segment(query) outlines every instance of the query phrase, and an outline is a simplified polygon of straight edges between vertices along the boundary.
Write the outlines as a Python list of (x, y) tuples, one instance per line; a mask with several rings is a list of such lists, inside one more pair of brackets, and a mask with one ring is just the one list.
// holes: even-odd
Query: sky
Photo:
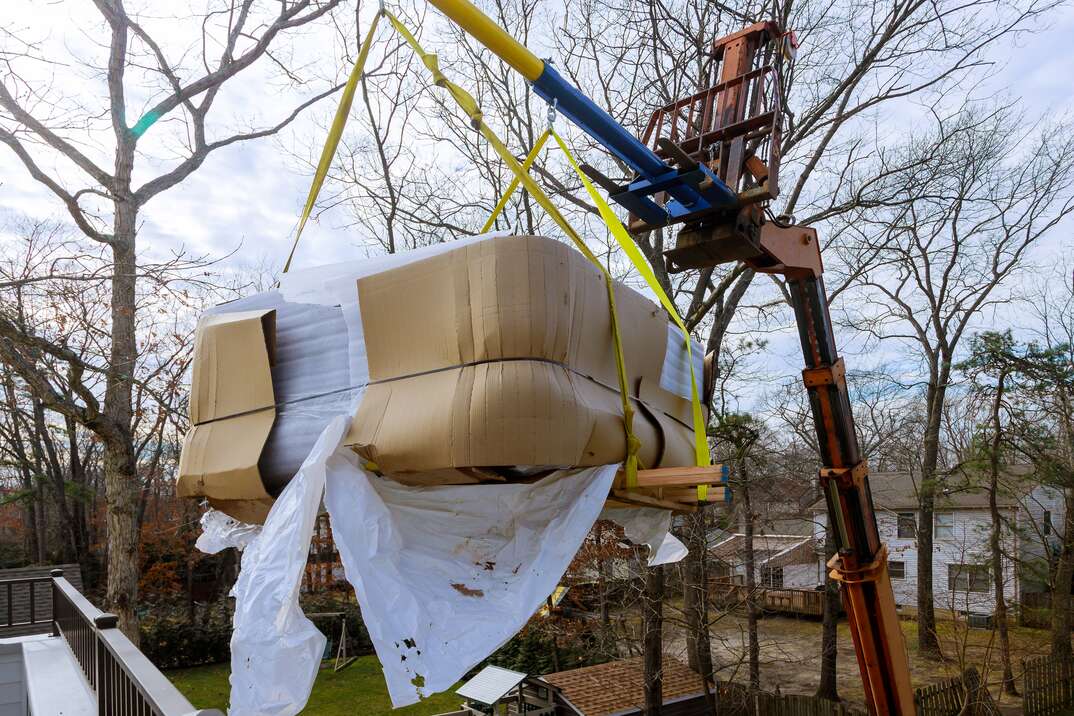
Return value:
[[(310, 181), (310, 152), (319, 147), (336, 100), (330, 99), (304, 114), (276, 139), (239, 144), (216, 152), (181, 185), (152, 200), (143, 211), (139, 239), (143, 257), (159, 257), (178, 251), (224, 259), (224, 265), (237, 268), (283, 264)], [(64, 103), (58, 118), (77, 104), (99, 115), (104, 106), (102, 72), (72, 60), (91, 57), (99, 67), (105, 59), (102, 25), (90, 2), (7, 0), (0, 5), (0, 26), (12, 34), (0, 38), (0, 51), (17, 48), (19, 42), (33, 42), (48, 62), (19, 62), (18, 67), (27, 84)], [(1073, 107), (1071, 88), (1074, 84), (1074, 6), (1067, 4), (1049, 13), (1036, 33), (1023, 35), (992, 53), (995, 69), (985, 88), (993, 93), (1018, 97), (1028, 116), (1069, 113)], [(297, 91), (281, 83), (269, 64), (262, 62), (226, 86), (211, 117), (211, 139), (237, 127), (263, 126), (281, 118), (309, 88)], [(63, 208), (47, 191), (27, 178), (27, 174), (7, 147), (0, 147), (0, 226), (5, 216), (64, 217)], [(350, 218), (330, 211), (308, 226), (297, 255), (296, 267), (314, 266), (362, 255), (354, 228), (343, 228)], [(175, 17), (207, 0), (161, 3), (142, 0), (144, 27), (162, 38), (167, 53), (176, 60), (197, 49), (198, 25)], [(324, 26), (296, 36), (287, 62), (324, 86), (327, 77), (341, 77), (346, 65), (331, 30)], [(145, 153), (135, 170), (136, 185), (172, 164), (180, 135), (162, 122), (148, 131), (140, 144)], [(793, 333), (775, 339), (773, 372), (785, 374), (799, 361)], [(1069, 226), (1037, 250), (1036, 259), (1048, 263), (1072, 248)], [(107, 167), (110, 163), (108, 145), (93, 137), (107, 136), (107, 132), (87, 135), (71, 130), (86, 152)], [(894, 109), (885, 126), (891, 131), (905, 131), (921, 108), (907, 106)], [(136, 80), (131, 82), (128, 123), (132, 125), (148, 99)], [(70, 167), (60, 162), (48, 165), (64, 177), (74, 177)], [(367, 1), (361, 13), (363, 30), (375, 5)], [(362, 122), (358, 97), (351, 122)], [(0, 78), (13, 88), (12, 81), (0, 64)]]

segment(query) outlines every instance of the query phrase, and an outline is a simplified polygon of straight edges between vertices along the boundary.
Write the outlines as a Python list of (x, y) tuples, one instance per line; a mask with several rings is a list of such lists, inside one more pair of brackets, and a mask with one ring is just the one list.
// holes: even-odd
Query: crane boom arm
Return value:
[[(551, 64), (538, 58), (467, 0), (430, 0), (430, 3), (530, 82), (534, 92), (629, 167), (636, 175), (633, 181), (612, 194), (612, 198), (632, 212), (641, 216), (652, 226), (661, 226), (703, 215), (736, 202), (736, 194), (712, 169), (702, 164), (694, 164), (684, 167), (673, 167), (616, 121), (603, 109), (559, 74)], [(653, 195), (665, 191), (670, 198), (663, 205), (654, 200)]]

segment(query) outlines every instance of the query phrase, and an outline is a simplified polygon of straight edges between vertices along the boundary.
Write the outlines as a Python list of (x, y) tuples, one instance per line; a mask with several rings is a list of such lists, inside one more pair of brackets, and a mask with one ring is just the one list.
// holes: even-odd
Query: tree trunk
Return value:
[(645, 586), (642, 603), (643, 615), (643, 644), (645, 716), (660, 716), (663, 701), (662, 692), (662, 612), (665, 584), (664, 566), (645, 567)]
[(746, 459), (739, 459), (739, 468), (742, 484), (739, 494), (743, 510), (744, 555), (745, 567), (745, 581), (747, 589), (747, 617), (749, 680), (749, 685), (752, 690), (760, 689), (758, 622), (756, 567), (753, 539), (754, 535), (754, 517), (752, 511), (748, 479)]
[(1071, 588), (1074, 577), (1074, 488), (1069, 487), (1064, 490), (1065, 504), (1062, 541), (1052, 586), (1051, 603), (1051, 627), (1052, 655), (1059, 658), (1069, 659), (1074, 657), (1071, 647)]
[(1002, 432), (1001, 412), (1006, 376), (1006, 371), (1001, 371), (998, 377), (997, 387), (992, 407), (992, 441), (990, 455), (989, 507), (991, 518), (990, 542), (995, 604), (994, 615), (998, 629), (1002, 667), (1002, 686), (1004, 693), (1014, 696), (1018, 695), (1012, 667), (1004, 585), (1003, 557), (1001, 540), (1002, 532), (1002, 517), (998, 506), (997, 495), (999, 487), (999, 455)]
[(919, 651), (925, 654), (937, 656), (941, 653), (937, 636), (934, 603), (933, 567), (934, 531), (934, 510), (941, 421), (950, 369), (950, 362), (945, 359), (943, 365), (935, 374), (937, 379), (930, 382), (927, 393), (927, 417), (925, 433), (923, 437), (922, 477), (919, 489), (919, 506), (920, 518), (917, 531), (917, 579), (918, 583), (917, 600), (917, 626)]
[(686, 637), (688, 664), (695, 671), (711, 681), (713, 670), (710, 638), (708, 630), (708, 591), (706, 561), (705, 516), (704, 507), (700, 507), (697, 512), (687, 515), (684, 520), (684, 535), (689, 552), (683, 562), (684, 613), (686, 624)]
[[(830, 578), (829, 571), (825, 565), (824, 572), (824, 607), (822, 622), (821, 666), (819, 684), (815, 696), (833, 701), (840, 701), (837, 688), (838, 626), (840, 601), (839, 584)], [(825, 564), (835, 556), (835, 537), (830, 514), (826, 525), (825, 547)]]
[[(113, 259), (113, 274), (111, 284), (111, 350), (105, 390), (104, 413), (117, 429), (119, 437), (107, 441), (104, 447), (103, 467), (107, 508), (108, 555), (106, 608), (118, 615), (120, 628), (129, 639), (138, 644), (138, 622), (135, 610), (140, 567), (138, 524), (139, 488), (131, 427), (132, 421), (132, 381), (137, 355), (135, 315), (137, 270), (135, 246), (137, 207), (128, 191), (115, 200)], [(117, 152), (117, 186), (129, 187), (133, 150), (128, 153), (121, 148)]]

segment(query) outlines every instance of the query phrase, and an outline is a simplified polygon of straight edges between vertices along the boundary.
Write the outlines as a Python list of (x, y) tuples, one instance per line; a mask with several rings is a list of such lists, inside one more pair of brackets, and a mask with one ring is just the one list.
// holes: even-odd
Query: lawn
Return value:
[[(328, 661), (319, 673), (306, 709), (301, 713), (313, 716), (334, 714), (360, 714), (364, 715), (397, 714), (401, 716), (426, 716), (452, 711), (458, 708), (461, 699), (451, 691), (435, 695), (420, 703), (393, 712), (381, 669), (375, 656), (362, 656), (337, 673), (331, 669), (332, 662)], [(229, 664), (216, 665), (169, 671), (165, 673), (198, 709), (213, 708), (226, 712), (229, 690)]]

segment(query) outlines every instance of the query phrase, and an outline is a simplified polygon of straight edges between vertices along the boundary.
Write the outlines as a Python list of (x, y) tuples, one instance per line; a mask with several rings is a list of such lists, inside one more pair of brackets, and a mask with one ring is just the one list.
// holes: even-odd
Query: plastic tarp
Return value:
[(688, 551), (684, 544), (669, 532), (671, 517), (670, 511), (653, 508), (608, 508), (601, 513), (600, 518), (613, 521), (623, 526), (626, 537), (633, 543), (639, 545), (644, 544), (649, 546), (648, 566), (654, 566), (678, 562), (686, 556)]
[(600, 513), (618, 466), (559, 471), (535, 483), (412, 488), (363, 472), (354, 457), (341, 451), (330, 462), (326, 502), (347, 577), (354, 586), (367, 627), (383, 667), (392, 702), (397, 708), (451, 687), (469, 670), (516, 633), (551, 594)]
[(276, 500), (260, 533), (243, 550), (238, 580), (231, 593), (236, 598), (232, 641), (230, 716), (293, 716), (306, 705), (325, 650), (326, 639), (303, 614), (298, 603), (299, 591), (326, 479), (326, 463), (339, 444), (349, 422), (343, 415), (330, 421), (296, 475)]
[(333, 533), (348, 578), (355, 590), (396, 708), (454, 685), (465, 673), (513, 636), (552, 593), (598, 516), (621, 523), (631, 541), (652, 545), (650, 564), (680, 560), (686, 550), (667, 530), (670, 512), (643, 508), (602, 510), (618, 465), (558, 471), (532, 484), (509, 484), (409, 487), (364, 471), (352, 451), (338, 447), (347, 424), (346, 417), (332, 419), (296, 476), (280, 495), (262, 528), (244, 525), (214, 512), (207, 513), (199, 546), (217, 550), (230, 546), (244, 548), (239, 579), (231, 594), (237, 599), (232, 643), (231, 716), (266, 714), (278, 716), (297, 714), (308, 700), (326, 640), (299, 610), (298, 591), (322, 494), (333, 524)]

